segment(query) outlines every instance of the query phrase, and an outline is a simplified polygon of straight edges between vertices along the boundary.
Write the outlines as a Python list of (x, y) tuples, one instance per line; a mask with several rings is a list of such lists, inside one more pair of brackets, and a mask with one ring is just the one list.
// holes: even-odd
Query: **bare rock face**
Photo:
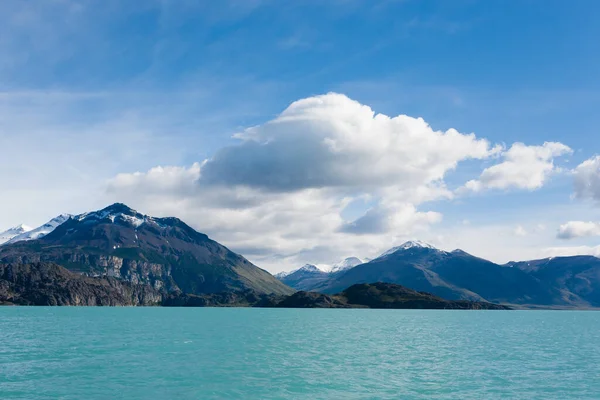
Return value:
[(34, 263), (32, 264), (0, 264), (0, 304), (63, 306), (145, 306), (160, 305), (163, 298), (162, 293), (148, 285), (135, 285), (112, 277), (94, 278), (74, 273), (58, 265), (50, 263)]

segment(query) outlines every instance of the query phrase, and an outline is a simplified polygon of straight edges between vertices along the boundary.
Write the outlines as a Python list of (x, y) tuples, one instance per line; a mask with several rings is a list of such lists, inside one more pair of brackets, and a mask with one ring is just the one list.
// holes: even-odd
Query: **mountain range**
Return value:
[(300, 268), (289, 272), (282, 272), (275, 275), (275, 277), (287, 285), (299, 290), (307, 290), (309, 291), (319, 287), (323, 283), (327, 281), (332, 277), (342, 273), (363, 263), (358, 257), (349, 257), (335, 264), (330, 268), (323, 269), (311, 264), (307, 264)]
[(516, 262), (500, 265), (471, 255), (461, 250), (444, 251), (419, 241), (410, 241), (391, 249), (374, 259), (338, 273), (331, 273), (304, 267), (278, 279), (297, 290), (316, 291), (328, 294), (337, 293), (355, 284), (379, 282), (396, 283), (419, 291), (431, 293), (447, 299), (481, 301), (518, 305), (526, 307), (554, 307), (583, 308), (600, 307), (600, 259), (592, 256), (563, 257), (523, 262)]
[[(297, 304), (312, 298), (318, 303), (329, 297), (333, 299), (354, 285), (382, 283), (401, 285), (404, 289), (393, 289), (393, 293), (405, 293), (405, 288), (449, 300), (504, 304), (530, 308), (587, 308), (600, 307), (600, 259), (592, 256), (559, 257), (500, 265), (459, 250), (443, 251), (421, 241), (410, 241), (386, 251), (377, 258), (364, 262), (353, 256), (326, 268), (308, 264), (296, 270), (274, 276), (176, 218), (157, 218), (142, 214), (119, 202), (101, 210), (75, 215), (64, 214), (35, 229), (21, 225), (0, 234), (0, 301), (10, 302), (14, 300), (20, 304), (189, 305), (257, 304), (262, 302), (288, 304), (282, 300), (298, 291), (318, 293), (299, 295), (288, 301)], [(388, 296), (389, 289), (380, 290), (373, 286), (363, 290), (383, 296), (379, 301)]]

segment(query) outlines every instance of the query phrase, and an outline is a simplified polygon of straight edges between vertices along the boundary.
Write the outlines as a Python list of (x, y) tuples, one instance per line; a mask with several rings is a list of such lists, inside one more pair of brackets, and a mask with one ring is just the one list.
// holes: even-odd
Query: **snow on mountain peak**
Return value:
[(74, 218), (78, 221), (83, 222), (95, 222), (108, 219), (113, 223), (116, 221), (122, 221), (128, 223), (136, 228), (149, 221), (153, 221), (154, 219), (138, 212), (121, 203), (116, 203), (98, 211), (89, 212), (75, 216)]
[(274, 275), (276, 278), (281, 279), (292, 274), (300, 272), (312, 273), (319, 272), (327, 272), (313, 264), (306, 264), (302, 267), (291, 271), (285, 271), (278, 273)]
[(45, 236), (55, 230), (58, 226), (62, 224), (72, 217), (70, 214), (61, 214), (41, 226), (34, 229), (30, 229), (27, 231), (20, 234), (16, 235), (6, 242), (6, 244), (14, 243), (22, 241), (26, 241), (39, 239)]
[(16, 226), (9, 229), (5, 231), (0, 233), (0, 245), (1, 245), (8, 242), (15, 237), (30, 231), (34, 228), (32, 228), (23, 224)]
[(427, 249), (438, 250), (434, 246), (419, 240), (412, 241), (408, 241), (399, 246), (394, 247), (381, 254), (378, 258), (382, 258), (395, 253), (399, 251), (406, 250), (414, 248), (422, 248)]
[(7, 230), (7, 232), (23, 233), (26, 232), (30, 231), (34, 228), (24, 224), (20, 224)]
[(402, 249), (406, 249), (416, 247), (435, 249), (435, 247), (429, 244), (419, 240), (414, 240), (416, 241), (408, 241), (403, 244), (400, 246)]
[(322, 272), (321, 268), (320, 270), (316, 265), (309, 264), (305, 264), (304, 266), (299, 269), (299, 270), (311, 272)]
[(349, 257), (339, 262), (334, 264), (329, 271), (329, 272), (333, 273), (343, 271), (354, 267), (363, 263), (359, 258), (355, 257)]

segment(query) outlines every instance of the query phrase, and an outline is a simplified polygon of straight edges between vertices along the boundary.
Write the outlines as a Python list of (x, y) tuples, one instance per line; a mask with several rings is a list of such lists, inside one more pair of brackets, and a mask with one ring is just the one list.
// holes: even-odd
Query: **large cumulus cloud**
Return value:
[[(444, 177), (461, 162), (470, 159), (484, 159), (498, 154), (502, 149), (472, 134), (464, 134), (452, 129), (437, 132), (422, 119), (401, 115), (393, 117), (375, 113), (372, 109), (342, 95), (332, 93), (296, 101), (271, 121), (245, 130), (235, 136), (239, 143), (221, 149), (208, 159), (188, 167), (157, 167), (145, 172), (119, 174), (108, 183), (108, 190), (114, 197), (155, 214), (180, 216), (210, 235), (243, 252), (260, 265), (276, 271), (304, 262), (331, 263), (337, 258), (355, 255), (372, 256), (416, 234), (427, 239), (429, 227), (444, 217), (434, 210), (427, 210), (424, 202), (453, 198), (453, 192), (445, 186)], [(348, 211), (359, 199), (370, 205), (357, 214)], [(558, 145), (546, 145), (551, 155), (564, 152)]]
[(400, 115), (392, 118), (375, 112), (368, 107), (339, 94), (329, 94), (296, 101), (279, 116), (266, 124), (254, 127), (236, 135), (242, 142), (237, 146), (228, 147), (221, 150), (202, 167), (202, 181), (210, 184), (246, 185), (276, 191), (288, 191), (306, 188), (337, 187), (357, 188), (361, 190), (398, 185), (416, 187), (441, 179), (462, 160), (486, 158), (498, 148), (491, 149), (487, 140), (476, 138), (474, 134), (462, 134), (453, 129), (443, 132), (433, 130), (423, 119)]

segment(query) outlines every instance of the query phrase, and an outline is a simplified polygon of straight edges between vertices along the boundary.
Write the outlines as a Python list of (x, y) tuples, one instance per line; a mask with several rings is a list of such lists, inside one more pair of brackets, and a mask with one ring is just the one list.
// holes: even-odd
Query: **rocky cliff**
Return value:
[(148, 285), (137, 285), (111, 277), (94, 278), (71, 272), (61, 266), (50, 263), (34, 263), (32, 264), (0, 264), (0, 304), (62, 306), (148, 306), (161, 304), (163, 297), (161, 292)]

